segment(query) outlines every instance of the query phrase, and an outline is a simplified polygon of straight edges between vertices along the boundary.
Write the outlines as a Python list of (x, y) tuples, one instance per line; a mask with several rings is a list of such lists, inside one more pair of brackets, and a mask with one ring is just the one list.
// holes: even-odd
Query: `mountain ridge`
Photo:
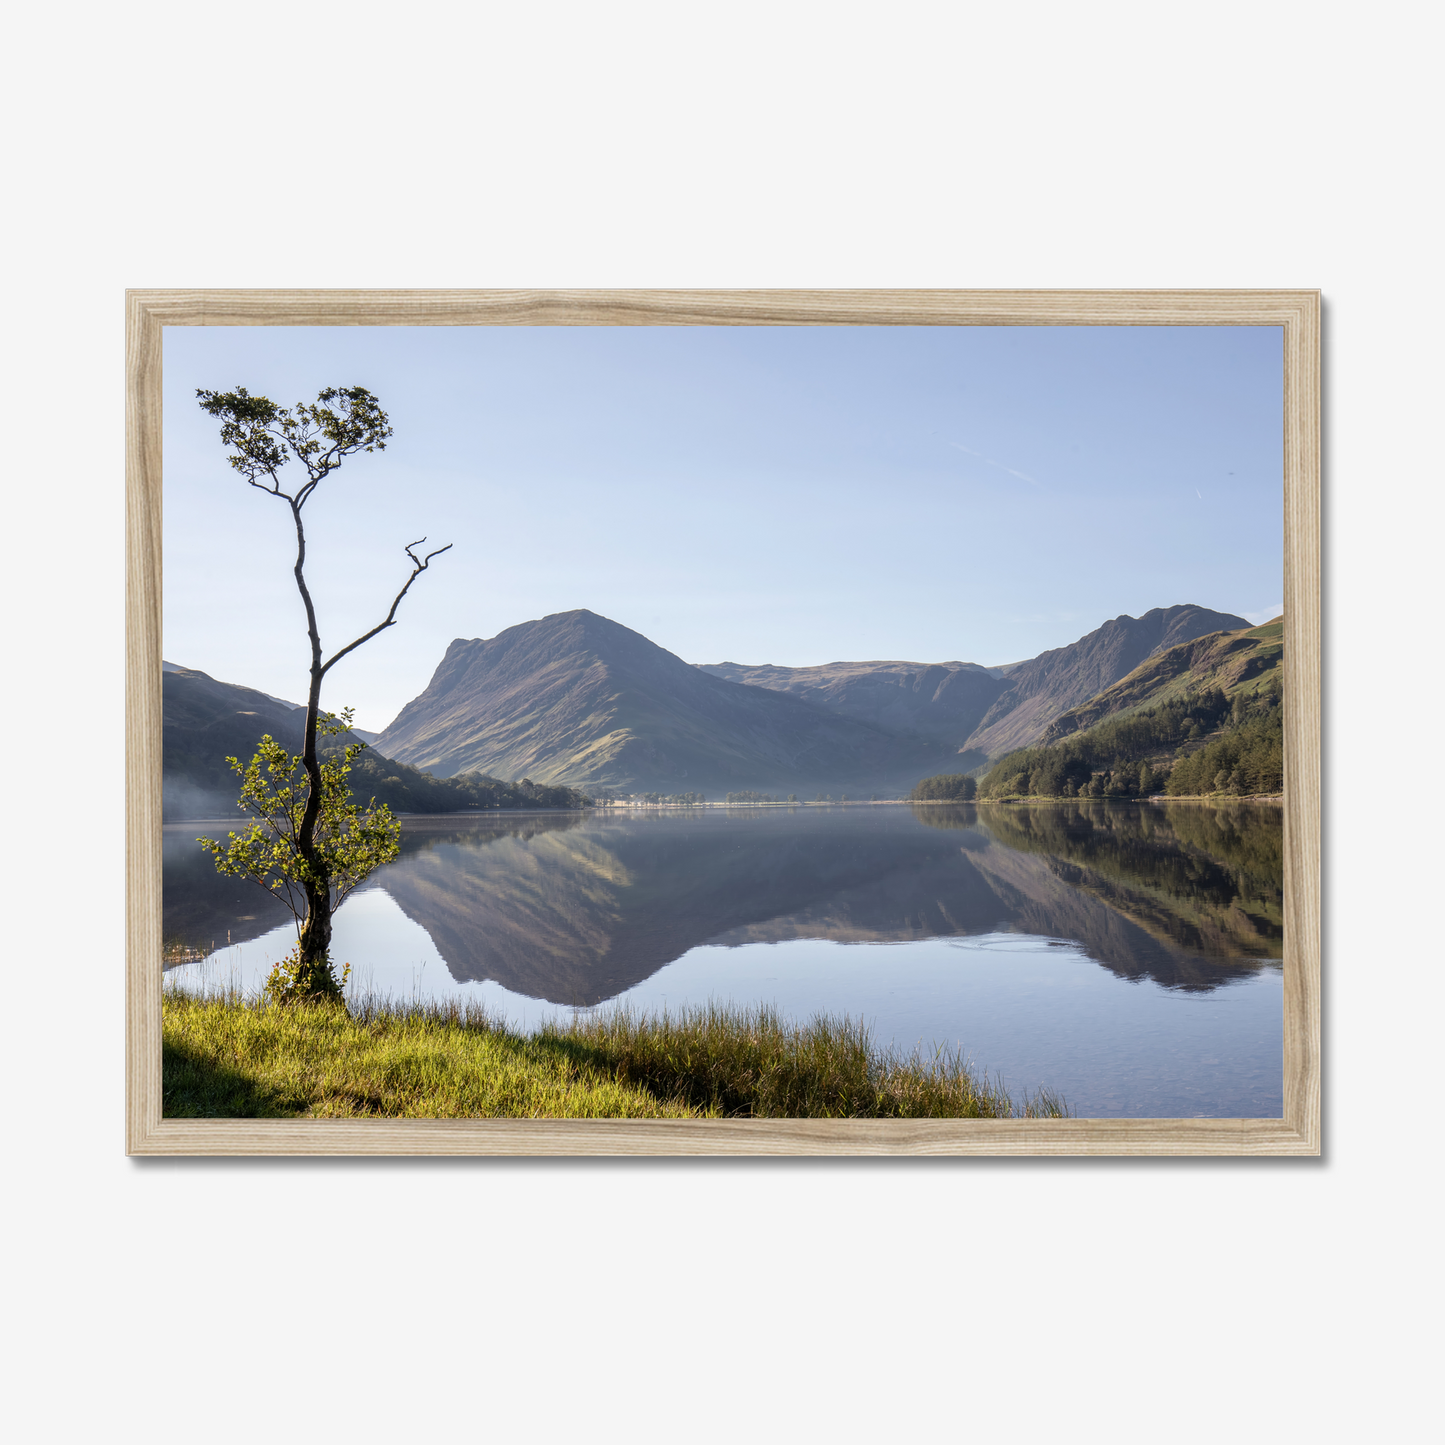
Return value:
[(881, 728), (959, 747), (975, 728), (1007, 685), (992, 669), (958, 661), (934, 664), (894, 661), (838, 662), (794, 669), (775, 665), (699, 664), (701, 670), (737, 683), (782, 692)]
[(902, 787), (919, 763), (944, 759), (949, 749), (924, 739), (903, 737), (784, 693), (730, 681), (687, 663), (631, 629), (584, 608), (516, 625), (488, 639), (456, 639), (451, 643), (426, 689), (403, 708), (377, 741), (382, 752), (444, 775), (468, 768), (514, 776), (524, 771), (544, 781), (580, 786), (662, 791), (849, 787), (879, 791)]

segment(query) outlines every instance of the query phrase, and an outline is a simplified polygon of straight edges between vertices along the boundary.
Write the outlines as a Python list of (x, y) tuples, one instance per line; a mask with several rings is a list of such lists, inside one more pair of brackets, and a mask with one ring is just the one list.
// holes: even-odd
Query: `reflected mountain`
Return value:
[[(806, 938), (853, 942), (892, 942), (1010, 931), (1071, 941), (1117, 976), (1184, 990), (1209, 990), (1273, 964), (1282, 953), (1282, 830), (1279, 810), (1260, 806), (1146, 805), (1089, 800), (1045, 806), (978, 808), (972, 805), (712, 809), (404, 819), (401, 856), (373, 879), (429, 935), (457, 982), (492, 980), (517, 993), (561, 1004), (594, 1005), (616, 996), (701, 944), (728, 946)], [(164, 833), (166, 941), (205, 947), (248, 941), (289, 920), (288, 911), (256, 886), (218, 876), (190, 826)]]
[(800, 938), (879, 942), (1015, 931), (1073, 941), (1117, 976), (1202, 991), (1252, 973), (1280, 955), (1279, 812), (1241, 806), (1228, 818), (1182, 808), (1100, 802), (1051, 808), (839, 808), (706, 810), (533, 819), (529, 827), (461, 826), (446, 819), (405, 833), (402, 856), (375, 880), (429, 935), (457, 981), (490, 979), (517, 993), (561, 1004), (594, 1005), (631, 988), (700, 943), (728, 946)]
[(199, 835), (224, 839), (228, 831), (242, 827), (237, 819), (214, 823), (198, 822), (165, 826), (162, 831), (163, 899), (162, 937), (166, 946), (208, 952), (231, 943), (246, 943), (293, 919), (288, 907), (255, 883), (218, 874), (211, 856), (196, 842)]
[[(1056, 932), (1083, 942), (1091, 955), (1123, 977), (1144, 976), (1106, 945), (1092, 946), (1076, 911), (1087, 897), (1146, 933), (1171, 954), (1211, 960), (1205, 976), (1194, 983), (1185, 975), (1168, 981), (1152, 968), (1142, 972), (1176, 987), (1211, 987), (1210, 976), (1219, 960), (1277, 960), (1283, 952), (1283, 861), (1281, 815), (1277, 808), (1247, 804), (1221, 806), (1192, 803), (1146, 805), (1085, 801), (1041, 807), (994, 807), (983, 810), (983, 829), (1007, 850), (981, 860), (1000, 877), (1018, 873), (1018, 864), (999, 865), (1010, 854), (1037, 858), (1064, 891), (1033, 888), (1018, 920), (1023, 931)], [(977, 826), (974, 808), (914, 808), (921, 820), (931, 826), (972, 831)], [(1038, 930), (1027, 925), (1042, 907), (1052, 926)]]
[[(255, 883), (218, 874), (211, 856), (196, 843), (200, 835), (224, 839), (228, 831), (240, 829), (242, 820), (230, 819), (211, 822), (199, 821), (164, 826), (162, 838), (163, 881), (163, 938), (167, 947), (206, 951), (254, 940), (293, 918), (287, 906)], [(482, 846), (502, 838), (529, 839), (539, 832), (578, 826), (585, 818), (581, 813), (518, 815), (506, 820), (491, 812), (482, 823), (458, 822), (456, 814), (406, 818), (402, 844), (402, 856), (450, 841)]]

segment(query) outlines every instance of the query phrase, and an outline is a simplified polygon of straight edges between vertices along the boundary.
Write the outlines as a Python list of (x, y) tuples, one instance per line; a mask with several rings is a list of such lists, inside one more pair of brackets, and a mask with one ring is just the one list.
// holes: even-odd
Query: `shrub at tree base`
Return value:
[(275, 964), (268, 977), (263, 991), (266, 998), (277, 1004), (284, 1005), (300, 1002), (333, 1002), (344, 1004), (344, 990), (349, 979), (351, 964), (345, 964), (339, 978), (335, 975), (329, 954), (310, 962), (304, 961), (299, 945), (291, 953)]

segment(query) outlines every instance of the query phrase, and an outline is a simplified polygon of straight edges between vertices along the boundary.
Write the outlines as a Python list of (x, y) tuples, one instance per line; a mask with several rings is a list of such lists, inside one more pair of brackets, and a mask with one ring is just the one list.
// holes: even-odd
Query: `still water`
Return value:
[[(403, 818), (402, 853), (339, 910), (332, 957), (352, 964), (352, 986), (401, 998), (470, 997), (527, 1028), (554, 1014), (619, 1002), (646, 1009), (708, 1001), (771, 1002), (799, 1020), (821, 1012), (867, 1019), (879, 1043), (958, 1048), (1017, 1095), (1049, 1086), (1081, 1117), (1278, 1117), (1282, 1110), (1282, 834), (1280, 809), (1261, 805), (1146, 804), (1090, 801), (1041, 807), (899, 806), (757, 808)], [(194, 840), (207, 827), (192, 823), (164, 829), (166, 942), (208, 951), (207, 960), (169, 970), (173, 983), (236, 982), (254, 990), (295, 939), (287, 911), (257, 886), (219, 877)]]

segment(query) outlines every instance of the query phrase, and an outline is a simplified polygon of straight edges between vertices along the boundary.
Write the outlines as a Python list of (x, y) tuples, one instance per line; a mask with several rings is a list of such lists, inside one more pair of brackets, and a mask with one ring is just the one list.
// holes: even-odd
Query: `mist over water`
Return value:
[[(878, 1040), (904, 1049), (957, 1047), (1016, 1091), (1056, 1087), (1081, 1116), (1278, 1116), (1282, 1103), (1282, 835), (1280, 810), (1258, 806), (1146, 805), (1092, 801), (1040, 807), (890, 806), (712, 809), (404, 818), (401, 855), (338, 912), (333, 957), (353, 965), (353, 986), (402, 997), (472, 997), (528, 1028), (555, 1012), (623, 1004), (650, 1009), (715, 999), (774, 1002), (799, 1020), (821, 1012), (867, 1018)], [(175, 982), (232, 977), (252, 989), (295, 939), (286, 910), (254, 885), (219, 877), (193, 839), (206, 828), (190, 823), (164, 832), (166, 941), (210, 953), (207, 962), (171, 970)]]

